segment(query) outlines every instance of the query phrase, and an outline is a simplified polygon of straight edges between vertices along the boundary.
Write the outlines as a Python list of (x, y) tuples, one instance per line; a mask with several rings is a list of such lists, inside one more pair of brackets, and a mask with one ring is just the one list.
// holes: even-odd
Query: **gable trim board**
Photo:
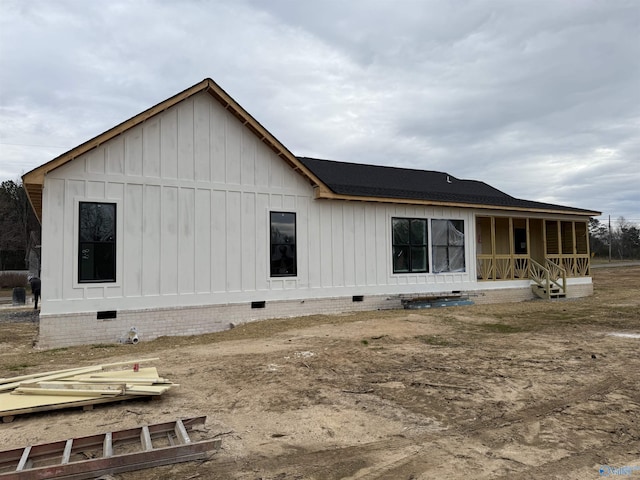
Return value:
[[(483, 221), (484, 236), (505, 235), (505, 225), (533, 225), (558, 229), (551, 237), (567, 252), (576, 254), (576, 238), (590, 217), (599, 212), (516, 199), (482, 182), (461, 179), (442, 173), (296, 157), (209, 78), (22, 176), (33, 206), (42, 222), (42, 271), (43, 291), (39, 345), (45, 347), (118, 340), (136, 325), (143, 341), (163, 335), (197, 334), (229, 328), (229, 324), (276, 317), (400, 307), (400, 297), (466, 291), (477, 301), (515, 301), (532, 298), (529, 279), (510, 277), (497, 282), (479, 282), (476, 261), (481, 253), (476, 223), (480, 217), (505, 218), (509, 221)], [(114, 204), (116, 224), (103, 231), (115, 232), (115, 257), (106, 262), (115, 270), (115, 281), (98, 281), (100, 273), (83, 269), (79, 205), (87, 202)], [(394, 218), (419, 219), (427, 237), (417, 255), (427, 255), (428, 271), (399, 271), (391, 252), (408, 252), (409, 245), (391, 237)], [(465, 239), (460, 246), (439, 242), (438, 253), (446, 264), (449, 249), (464, 253), (464, 269), (433, 274), (435, 220), (453, 220)], [(274, 246), (284, 247), (297, 258), (295, 274), (273, 274)], [(274, 242), (274, 225), (271, 214), (276, 212), (291, 214), (294, 229)], [(592, 292), (590, 276), (567, 279), (572, 288), (568, 296), (582, 296)], [(507, 236), (492, 246), (497, 261), (504, 261), (500, 249), (513, 240)], [(542, 240), (544, 232), (535, 232), (531, 239)], [(103, 311), (116, 312), (107, 318), (98, 318)], [(541, 246), (535, 254), (548, 253)]]

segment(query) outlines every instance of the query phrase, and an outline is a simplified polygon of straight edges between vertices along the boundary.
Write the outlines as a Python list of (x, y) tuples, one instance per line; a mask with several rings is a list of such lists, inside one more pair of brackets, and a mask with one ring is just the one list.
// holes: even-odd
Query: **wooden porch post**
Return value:
[(509, 250), (510, 256), (509, 263), (510, 263), (508, 271), (508, 278), (513, 279), (515, 275), (515, 270), (514, 249), (515, 245), (514, 244), (513, 217), (509, 217)]
[(496, 258), (495, 225), (495, 217), (491, 216), (491, 241), (492, 263), (492, 269), (491, 276), (493, 280), (496, 280), (497, 274), (496, 262)]

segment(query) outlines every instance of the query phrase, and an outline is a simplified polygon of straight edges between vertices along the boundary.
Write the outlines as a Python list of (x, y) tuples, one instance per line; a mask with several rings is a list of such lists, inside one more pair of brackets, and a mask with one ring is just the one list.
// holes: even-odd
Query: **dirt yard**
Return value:
[(98, 406), (90, 412), (77, 409), (19, 416), (12, 423), (0, 424), (0, 446), (6, 449), (192, 416), (208, 415), (205, 436), (222, 438), (222, 449), (205, 462), (180, 464), (113, 476), (118, 479), (235, 479), (239, 480), (364, 479), (569, 479), (599, 478), (616, 468), (629, 467), (627, 478), (640, 478), (640, 267), (594, 269), (595, 295), (587, 299), (403, 311), (389, 311), (278, 320), (244, 325), (226, 332), (196, 337), (164, 338), (135, 345), (101, 345), (44, 351), (32, 349), (38, 326), (25, 313), (0, 322), (0, 377), (149, 357), (161, 357), (155, 364), (161, 375), (181, 385), (155, 401), (140, 400)]

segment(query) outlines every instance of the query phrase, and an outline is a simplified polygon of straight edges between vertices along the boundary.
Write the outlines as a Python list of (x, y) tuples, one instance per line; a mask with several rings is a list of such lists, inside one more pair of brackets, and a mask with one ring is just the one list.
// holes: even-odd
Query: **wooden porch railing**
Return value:
[(477, 274), (479, 279), (484, 280), (504, 280), (523, 279), (528, 278), (529, 264), (529, 255), (485, 255), (481, 254), (477, 256)]
[[(480, 254), (477, 257), (477, 278), (481, 280), (513, 280), (531, 278), (532, 273), (531, 264), (534, 261), (527, 255), (514, 255), (506, 254), (502, 255)], [(578, 254), (574, 255), (548, 255), (544, 263), (550, 269), (552, 273), (557, 273), (559, 268), (565, 272), (565, 277), (582, 277), (590, 275), (589, 268), (590, 264), (588, 255), (584, 254)]]

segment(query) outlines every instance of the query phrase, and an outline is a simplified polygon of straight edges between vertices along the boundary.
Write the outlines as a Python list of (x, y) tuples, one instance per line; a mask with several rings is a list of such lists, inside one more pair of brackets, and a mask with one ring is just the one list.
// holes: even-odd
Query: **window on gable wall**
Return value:
[(79, 236), (78, 259), (78, 283), (116, 282), (116, 203), (79, 202)]
[(464, 220), (432, 220), (431, 228), (433, 257), (433, 273), (450, 272), (465, 272), (465, 247), (464, 224)]
[(270, 261), (270, 271), (271, 277), (296, 276), (297, 272), (296, 245), (296, 214), (287, 212), (270, 212), (270, 244), (271, 248)]
[(427, 221), (424, 219), (406, 218), (392, 218), (393, 269), (393, 273), (403, 273), (424, 272), (428, 272), (427, 233)]

